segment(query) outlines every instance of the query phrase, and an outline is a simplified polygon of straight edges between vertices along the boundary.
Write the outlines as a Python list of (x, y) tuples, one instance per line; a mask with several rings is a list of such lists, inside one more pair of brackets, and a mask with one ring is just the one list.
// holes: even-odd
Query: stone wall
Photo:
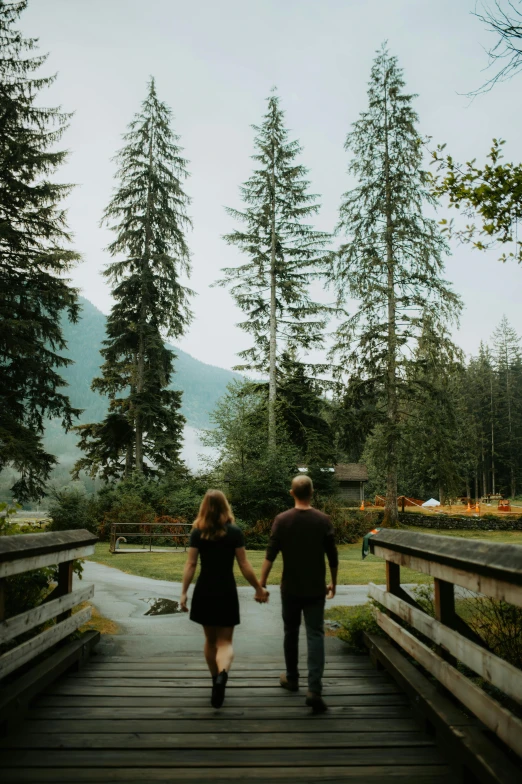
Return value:
[(404, 512), (406, 513), (399, 513), (399, 520), (401, 524), (408, 526), (416, 526), (436, 530), (467, 530), (486, 531), (490, 530), (507, 531), (522, 531), (522, 516), (498, 516), (476, 517), (472, 515), (460, 517), (455, 516), (451, 517), (441, 514), (428, 515)]

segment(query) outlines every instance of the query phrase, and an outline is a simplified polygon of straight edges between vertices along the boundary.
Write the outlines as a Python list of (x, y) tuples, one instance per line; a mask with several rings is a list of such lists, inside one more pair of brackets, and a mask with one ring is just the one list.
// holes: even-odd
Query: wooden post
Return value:
[[(59, 563), (58, 585), (56, 591), (56, 598), (58, 598), (72, 592), (73, 572), (73, 561), (68, 561), (60, 564)], [(60, 622), (70, 617), (72, 613), (72, 609), (70, 609), (57, 616), (57, 622)]]
[(400, 565), (386, 560), (386, 585), (387, 591), (395, 595), (399, 596), (401, 595), (400, 576)]
[[(452, 629), (457, 628), (456, 619), (454, 586), (453, 584), (435, 577), (434, 582), (434, 602), (435, 616), (437, 620)], [(450, 654), (442, 646), (437, 646), (437, 651), (441, 657), (454, 666), (456, 666), (457, 662), (456, 658)]]
[(3, 621), (5, 618), (5, 589), (6, 587), (4, 578), (0, 578), (0, 621)]

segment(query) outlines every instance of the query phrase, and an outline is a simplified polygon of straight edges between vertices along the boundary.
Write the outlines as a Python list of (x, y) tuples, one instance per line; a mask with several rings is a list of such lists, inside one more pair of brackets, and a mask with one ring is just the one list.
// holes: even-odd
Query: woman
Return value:
[(199, 554), (201, 558), (201, 570), (193, 593), (190, 619), (203, 626), (205, 635), (205, 656), (213, 681), (211, 703), (216, 709), (223, 705), (228, 674), (234, 657), (232, 642), (234, 627), (240, 623), (238, 594), (233, 572), (234, 556), (237, 560), (242, 574), (255, 589), (255, 600), (262, 603), (268, 600), (269, 592), (260, 585), (246, 556), (243, 533), (234, 523), (232, 511), (224, 494), (217, 490), (209, 490), (205, 495), (192, 529), (186, 565), (184, 570), (180, 606), (183, 611), (187, 611), (187, 592), (194, 575)]

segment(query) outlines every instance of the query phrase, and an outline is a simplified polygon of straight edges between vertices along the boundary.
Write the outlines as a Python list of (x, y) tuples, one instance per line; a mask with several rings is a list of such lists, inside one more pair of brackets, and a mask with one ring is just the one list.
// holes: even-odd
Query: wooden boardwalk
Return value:
[(367, 656), (329, 655), (325, 680), (325, 697), (331, 709), (323, 716), (314, 716), (304, 705), (305, 683), (298, 694), (287, 693), (277, 685), (283, 657), (260, 657), (236, 662), (232, 670), (224, 707), (217, 712), (209, 706), (210, 679), (201, 656), (178, 655), (167, 659), (139, 659), (95, 656), (82, 671), (63, 677), (35, 702), (18, 732), (0, 742), (0, 767), (2, 784), (13, 782), (191, 782), (229, 781), (262, 782), (345, 782), (365, 784), (387, 784), (390, 779), (405, 784), (450, 784), (454, 779), (432, 738), (424, 733), (413, 717), (407, 700), (387, 674), (373, 668)]

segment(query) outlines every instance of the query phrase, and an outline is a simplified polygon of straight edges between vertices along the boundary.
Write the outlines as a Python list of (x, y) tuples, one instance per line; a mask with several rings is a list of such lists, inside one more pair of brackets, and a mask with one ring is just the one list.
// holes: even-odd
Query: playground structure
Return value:
[[(512, 503), (510, 499), (506, 499), (499, 497), (491, 497), (489, 503), (484, 499), (477, 499), (463, 498), (457, 503), (442, 504), (432, 507), (423, 507), (423, 500), (400, 495), (397, 499), (397, 504), (401, 512), (417, 512), (428, 515), (465, 515), (469, 514), (474, 516), (493, 515), (503, 516), (505, 514), (522, 515), (522, 502)], [(377, 494), (373, 503), (367, 501), (361, 504), (360, 511), (370, 511), (385, 507), (385, 498)]]

